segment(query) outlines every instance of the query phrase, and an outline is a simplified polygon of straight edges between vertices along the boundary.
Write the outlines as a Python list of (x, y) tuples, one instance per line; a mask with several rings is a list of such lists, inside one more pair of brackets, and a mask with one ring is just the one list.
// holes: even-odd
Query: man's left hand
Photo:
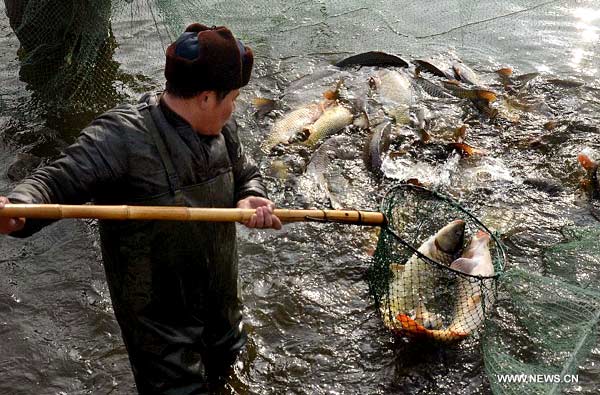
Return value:
[(247, 222), (243, 224), (249, 228), (272, 228), (278, 230), (282, 228), (282, 224), (279, 218), (272, 213), (275, 208), (275, 204), (268, 199), (261, 197), (253, 196), (249, 196), (237, 202), (237, 208), (244, 209), (256, 209), (256, 211)]

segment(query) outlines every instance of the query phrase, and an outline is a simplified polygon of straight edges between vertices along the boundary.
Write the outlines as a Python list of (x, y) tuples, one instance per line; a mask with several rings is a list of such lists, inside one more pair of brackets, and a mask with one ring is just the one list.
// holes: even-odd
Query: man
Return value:
[[(255, 208), (256, 212), (245, 225), (249, 227), (281, 229), (281, 222), (273, 213), (274, 204), (269, 200), (257, 168), (249, 162), (238, 139), (236, 124), (230, 118), (239, 89), (248, 83), (253, 65), (253, 53), (226, 28), (193, 24), (167, 49), (165, 73), (167, 84), (163, 95), (145, 94), (138, 105), (120, 106), (102, 115), (85, 128), (75, 144), (67, 148), (59, 159), (36, 172), (17, 186), (7, 197), (0, 197), (0, 208), (7, 202), (77, 204), (93, 201), (97, 204), (112, 204)], [(128, 351), (138, 390), (141, 394), (188, 394), (205, 393), (224, 377), (245, 341), (237, 282), (238, 278), (235, 224), (163, 221), (100, 221), (102, 255), (114, 310)], [(0, 232), (18, 237), (27, 237), (51, 221), (15, 218), (1, 218)]]

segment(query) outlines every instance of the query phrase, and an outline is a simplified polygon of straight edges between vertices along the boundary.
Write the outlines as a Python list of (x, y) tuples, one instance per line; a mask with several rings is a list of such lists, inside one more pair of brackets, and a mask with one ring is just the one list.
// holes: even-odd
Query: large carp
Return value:
[(305, 128), (317, 121), (327, 107), (328, 107), (334, 102), (328, 100), (318, 103), (312, 103), (292, 111), (286, 114), (280, 119), (275, 122), (268, 137), (261, 146), (262, 152), (269, 153), (272, 148), (279, 143), (288, 144), (290, 140), (303, 132)]
[(424, 337), (443, 342), (451, 342), (463, 339), (480, 328), (485, 318), (484, 303), (488, 309), (492, 302), (494, 269), (489, 249), (490, 235), (480, 229), (473, 237), (460, 258), (451, 263), (450, 268), (472, 276), (481, 276), (483, 279), (466, 276), (459, 276), (457, 284), (456, 299), (452, 321), (445, 329), (430, 329), (405, 314), (399, 314), (396, 318), (400, 323), (405, 334), (416, 337)]
[(415, 102), (415, 97), (410, 79), (406, 73), (393, 70), (380, 69), (371, 80), (372, 85), (378, 93), (379, 99), (387, 114), (394, 119), (397, 124), (406, 124), (410, 121), (409, 112), (410, 108)]
[[(389, 329), (400, 334), (402, 329), (401, 322), (397, 320), (397, 316), (407, 316), (411, 315), (422, 324), (428, 327), (438, 327), (440, 324), (435, 316), (427, 311), (426, 304), (428, 300), (434, 292), (435, 284), (436, 269), (432, 268), (430, 263), (426, 262), (415, 253), (404, 265), (396, 264), (391, 264), (392, 277), (389, 283), (389, 292), (381, 303), (380, 308), (384, 324)], [(453, 221), (446, 225), (422, 244), (418, 249), (421, 254), (433, 260), (446, 265), (451, 263), (462, 248), (464, 240), (465, 221), (459, 219)]]
[(339, 131), (345, 127), (351, 125), (354, 117), (351, 111), (343, 105), (337, 104), (326, 109), (314, 123), (303, 128), (303, 132), (307, 134), (307, 137), (304, 143), (310, 147), (314, 147), (319, 143), (323, 141), (328, 137)]

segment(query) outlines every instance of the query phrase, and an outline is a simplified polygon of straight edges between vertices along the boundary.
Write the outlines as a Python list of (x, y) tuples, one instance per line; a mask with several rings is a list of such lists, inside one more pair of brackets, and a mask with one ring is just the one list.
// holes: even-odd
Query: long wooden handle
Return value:
[[(0, 217), (19, 217), (43, 219), (88, 218), (115, 220), (165, 220), (188, 221), (221, 222), (245, 222), (255, 213), (255, 209), (217, 208), (193, 208), (187, 207), (153, 206), (101, 205), (69, 205), (47, 204), (6, 204), (4, 208), (0, 209)], [(379, 212), (351, 210), (311, 210), (289, 209), (275, 209), (274, 214), (279, 217), (282, 222), (294, 222), (311, 221), (334, 222), (362, 225), (382, 225), (386, 222), (384, 215)]]

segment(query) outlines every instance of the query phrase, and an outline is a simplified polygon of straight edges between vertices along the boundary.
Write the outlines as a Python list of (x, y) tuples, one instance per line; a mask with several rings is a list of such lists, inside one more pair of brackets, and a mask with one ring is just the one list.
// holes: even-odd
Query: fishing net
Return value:
[(111, 1), (54, 1), (46, 0), (14, 1), (6, 0), (5, 5), (9, 22), (20, 43), (18, 54), (21, 63), (20, 78), (34, 93), (34, 98), (37, 103), (45, 105), (53, 104), (56, 108), (69, 108), (81, 111), (91, 111), (105, 108), (114, 102), (116, 94), (113, 86), (120, 65), (113, 58), (114, 51), (117, 46), (110, 23), (111, 13)]
[(600, 247), (598, 243), (600, 227), (572, 225), (562, 230), (564, 240), (544, 249), (543, 260), (547, 270), (544, 275), (513, 269), (506, 271), (503, 279), (498, 302), (498, 315), (487, 322), (482, 348), (484, 353), (486, 368), (494, 394), (555, 394), (567, 388), (572, 388), (585, 380), (580, 368), (592, 348), (597, 344), (600, 313), (600, 289), (598, 285), (597, 268), (600, 263)]
[(503, 286), (507, 298), (500, 302), (502, 319), (489, 320), (483, 338), (483, 349), (487, 374), (495, 394), (556, 394), (566, 386), (577, 385), (579, 379), (577, 374), (581, 364), (597, 341), (600, 312), (600, 291), (578, 287), (558, 279), (526, 272), (521, 270), (513, 269), (507, 272)]
[[(384, 325), (397, 335), (425, 338), (441, 342), (453, 342), (471, 336), (476, 338), (495, 299), (497, 280), (504, 269), (506, 257), (501, 242), (480, 221), (454, 201), (441, 194), (416, 185), (407, 184), (394, 187), (385, 196), (382, 207), (388, 223), (382, 230), (368, 279), (371, 291), (380, 310)], [(452, 262), (462, 255), (475, 261), (480, 271), (476, 273), (458, 268)], [(481, 243), (475, 256), (467, 251)], [(481, 231), (485, 232), (483, 243), (477, 238), (482, 236)], [(449, 232), (439, 233), (442, 228)]]

